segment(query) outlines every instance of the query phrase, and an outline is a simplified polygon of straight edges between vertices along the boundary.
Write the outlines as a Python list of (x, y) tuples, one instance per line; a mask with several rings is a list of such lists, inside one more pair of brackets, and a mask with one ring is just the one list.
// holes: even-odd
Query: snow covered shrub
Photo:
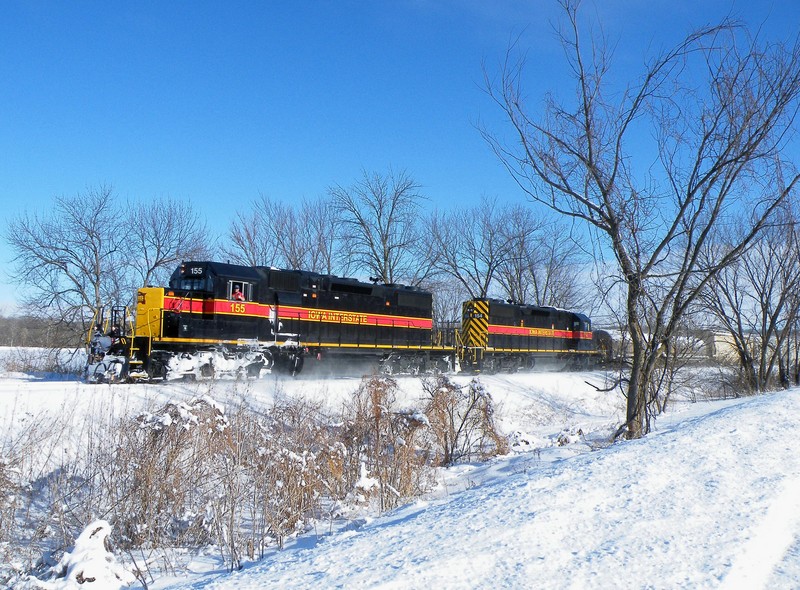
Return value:
[(208, 397), (187, 403), (170, 403), (156, 413), (142, 415), (125, 425), (123, 435), (115, 445), (115, 466), (108, 480), (115, 482), (109, 492), (117, 535), (123, 548), (159, 549), (216, 545), (232, 569), (240, 568), (244, 557), (261, 557), (269, 545), (282, 546), (285, 538), (302, 530), (317, 509), (323, 487), (320, 474), (327, 462), (327, 449), (335, 444), (335, 432), (314, 406), (301, 401), (280, 402), (268, 413), (256, 412), (243, 402), (227, 413)]
[(424, 416), (412, 411), (401, 411), (395, 408), (397, 384), (392, 378), (385, 376), (373, 376), (364, 379), (352, 399), (346, 411), (343, 442), (348, 451), (347, 478), (354, 483), (371, 479), (378, 483), (372, 489), (362, 486), (355, 490), (365, 501), (372, 495), (377, 495), (381, 511), (393, 508), (403, 499), (419, 495), (428, 489), (432, 480), (429, 461), (432, 451), (427, 443), (428, 437), (423, 436), (428, 426)]
[(268, 413), (257, 412), (243, 403), (227, 414), (226, 442), (213, 457), (215, 494), (207, 494), (205, 524), (213, 534), (214, 541), (227, 555), (232, 569), (239, 568), (245, 556), (251, 559), (263, 556), (267, 547), (276, 545), (282, 548), (286, 538), (304, 530), (308, 521), (316, 515), (324, 488), (320, 477), (328, 463), (326, 450), (333, 442), (333, 430), (317, 406), (301, 400), (277, 401)]
[(14, 540), (15, 526), (15, 512), (18, 505), (19, 495), (21, 491), (16, 481), (17, 478), (13, 467), (11, 461), (0, 455), (0, 560), (7, 562), (4, 550), (8, 548), (10, 543)]
[(4, 371), (23, 373), (49, 373), (58, 374), (79, 373), (85, 363), (85, 359), (81, 351), (73, 349), (49, 348), (28, 348), (19, 347), (4, 349), (0, 358), (0, 366)]
[(135, 582), (135, 577), (117, 561), (110, 549), (109, 537), (111, 528), (107, 521), (97, 520), (86, 527), (76, 540), (72, 551), (65, 554), (52, 571), (54, 578), (52, 582), (38, 581), (37, 586), (49, 590), (71, 590), (96, 588), (106, 590), (120, 589)]
[(113, 489), (117, 497), (113, 503), (120, 538), (130, 547), (160, 547), (178, 545), (203, 545), (212, 538), (213, 524), (207, 521), (208, 493), (218, 493), (212, 483), (215, 478), (215, 459), (228, 443), (228, 421), (221, 408), (209, 399), (196, 399), (188, 403), (168, 404), (157, 414), (144, 414), (128, 423), (117, 453), (116, 477), (120, 478)]
[(465, 387), (454, 384), (447, 376), (441, 374), (423, 379), (423, 390), (427, 395), (427, 401), (424, 412), (439, 447), (439, 465), (451, 465), (460, 461), (476, 459), (485, 459), (495, 455), (508, 452), (508, 442), (498, 431), (495, 424), (495, 407), (491, 396), (484, 388), (478, 379), (474, 379)]
[(40, 567), (48, 567), (53, 564), (49, 559), (49, 548), (70, 546), (79, 530), (88, 520), (84, 520), (73, 529), (71, 525), (76, 522), (87, 484), (86, 469), (81, 469), (66, 455), (65, 448), (68, 444), (69, 421), (75, 417), (66, 412), (56, 417), (26, 412), (16, 418), (0, 446), (0, 555), (0, 587), (38, 562)]
[(325, 463), (324, 452), (331, 434), (318, 406), (303, 400), (278, 400), (268, 416), (250, 422), (246, 428), (248, 435), (242, 439), (247, 448), (244, 464), (249, 479), (254, 540), (251, 551), (261, 553), (267, 541), (271, 539), (282, 548), (286, 537), (301, 531), (309, 518), (313, 516), (323, 489), (321, 478)]

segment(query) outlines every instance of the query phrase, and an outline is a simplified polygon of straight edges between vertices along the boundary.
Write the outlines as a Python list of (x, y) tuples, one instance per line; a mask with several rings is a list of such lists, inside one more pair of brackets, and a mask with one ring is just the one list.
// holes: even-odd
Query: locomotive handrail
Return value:
[(88, 331), (87, 330), (86, 344), (87, 348), (91, 343), (91, 340), (97, 323), (98, 315), (102, 309), (101, 307), (94, 310), (93, 315)]

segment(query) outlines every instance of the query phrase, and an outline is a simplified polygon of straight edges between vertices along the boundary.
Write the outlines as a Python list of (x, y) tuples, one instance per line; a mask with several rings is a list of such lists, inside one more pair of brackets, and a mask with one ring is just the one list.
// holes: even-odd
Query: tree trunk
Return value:
[(631, 372), (627, 394), (626, 417), (627, 438), (639, 438), (644, 435), (644, 416), (646, 391), (645, 370), (645, 361), (646, 345), (644, 335), (638, 317), (637, 304), (640, 294), (639, 281), (629, 273), (627, 308), (628, 323), (632, 346)]

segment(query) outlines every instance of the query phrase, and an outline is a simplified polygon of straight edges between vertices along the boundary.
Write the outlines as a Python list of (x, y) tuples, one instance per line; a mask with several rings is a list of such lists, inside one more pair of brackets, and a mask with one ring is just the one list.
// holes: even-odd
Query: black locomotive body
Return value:
[(548, 361), (551, 366), (577, 368), (588, 365), (591, 358), (597, 351), (594, 343), (590, 319), (583, 314), (555, 308), (520, 304), (493, 299), (474, 299), (463, 303), (462, 330), (463, 356), (467, 365), (478, 367), (485, 371), (514, 370), (521, 368), (531, 368), (539, 361)]
[[(294, 342), (305, 346), (331, 348), (418, 347), (430, 344), (431, 316), (431, 295), (416, 288), (367, 284), (355, 280), (307, 272), (203, 262), (183, 264), (173, 275), (166, 305), (169, 326), (165, 328), (165, 336), (216, 340), (249, 339), (283, 345)], [(198, 299), (204, 303), (187, 310), (185, 302)], [(242, 295), (238, 300), (232, 296), (237, 287)]]
[[(174, 272), (167, 287), (145, 287), (138, 291), (135, 324), (114, 326), (114, 330), (129, 335), (130, 346), (124, 355), (124, 367), (114, 367), (118, 372), (135, 377), (161, 378), (191, 375), (204, 377), (222, 373), (257, 375), (263, 368), (274, 368), (294, 374), (301, 370), (306, 357), (338, 356), (406, 359), (412, 356), (424, 364), (431, 358), (432, 300), (430, 293), (408, 286), (371, 284), (337, 276), (264, 267), (250, 267), (212, 262), (186, 262)], [(90, 372), (103, 374), (110, 367), (107, 361)], [(93, 360), (105, 351), (95, 350)], [(109, 329), (102, 328), (98, 331), (104, 335)]]
[(138, 290), (135, 318), (123, 321), (128, 314), (116, 308), (107, 322), (98, 321), (90, 342), (89, 379), (99, 381), (138, 378), (206, 377), (223, 374), (258, 376), (264, 368), (295, 374), (302, 369), (305, 359), (365, 358), (379, 362), (386, 371), (420, 372), (434, 367), (444, 371), (457, 368), (488, 371), (532, 367), (538, 359), (553, 358), (564, 364), (581, 365), (594, 353), (590, 321), (586, 316), (568, 311), (480, 299), (465, 302), (462, 326), (451, 338), (434, 337), (431, 293), (411, 286), (376, 284), (312, 272), (198, 261), (182, 263), (173, 274), (167, 287), (146, 287)]

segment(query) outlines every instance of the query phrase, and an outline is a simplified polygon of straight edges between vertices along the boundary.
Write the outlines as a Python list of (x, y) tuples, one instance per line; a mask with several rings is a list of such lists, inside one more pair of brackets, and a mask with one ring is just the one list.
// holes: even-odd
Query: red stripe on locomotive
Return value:
[[(390, 315), (285, 306), (279, 306), (278, 320), (297, 320), (315, 322), (423, 329), (432, 330), (432, 319)], [(189, 299), (168, 296), (164, 298), (164, 309), (180, 313), (201, 313), (206, 314), (215, 313), (270, 318), (273, 313), (273, 306), (250, 302), (240, 302), (224, 300), (211, 300)]]
[(563, 330), (556, 330), (544, 328), (499, 325), (493, 324), (488, 325), (488, 334), (493, 335), (500, 334), (527, 337), (543, 337), (552, 338), (581, 339), (592, 340), (592, 332)]

